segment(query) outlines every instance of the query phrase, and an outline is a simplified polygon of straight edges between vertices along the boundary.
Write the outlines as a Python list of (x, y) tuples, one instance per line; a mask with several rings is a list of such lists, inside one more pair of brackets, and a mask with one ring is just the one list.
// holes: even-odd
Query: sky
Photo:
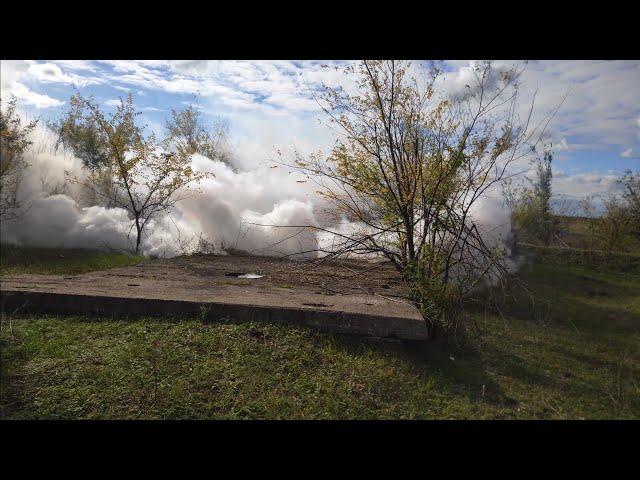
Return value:
[[(352, 80), (344, 77), (339, 67), (350, 62), (340, 61), (130, 61), (3, 61), (1, 65), (1, 96), (3, 100), (15, 94), (21, 112), (32, 118), (56, 119), (68, 108), (69, 97), (76, 92), (92, 96), (108, 110), (113, 109), (119, 98), (131, 93), (148, 129), (162, 137), (164, 122), (173, 108), (179, 109), (194, 103), (208, 120), (222, 121), (227, 125), (231, 150), (238, 168), (250, 170), (272, 159), (276, 151), (308, 153), (319, 150), (327, 151), (336, 139), (312, 95), (323, 83), (353, 88)], [(541, 116), (561, 105), (549, 128), (548, 137), (554, 148), (554, 193), (574, 199), (608, 192), (614, 187), (616, 176), (628, 169), (640, 170), (640, 61), (529, 61), (522, 77), (521, 97), (524, 109), (529, 106), (535, 91), (535, 112)], [(441, 86), (445, 92), (462, 87), (469, 72), (470, 60), (441, 61), (443, 73)], [(496, 65), (513, 63), (496, 60)], [(423, 62), (414, 62), (418, 71)]]

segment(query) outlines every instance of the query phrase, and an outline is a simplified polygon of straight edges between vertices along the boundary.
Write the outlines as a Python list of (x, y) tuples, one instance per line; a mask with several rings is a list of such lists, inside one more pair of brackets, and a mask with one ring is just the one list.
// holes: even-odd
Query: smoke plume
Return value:
[[(231, 248), (259, 255), (291, 256), (295, 258), (312, 258), (318, 255), (317, 250), (328, 250), (340, 240), (326, 232), (299, 228), (305, 225), (312, 225), (346, 234), (361, 230), (362, 226), (344, 221), (334, 225), (327, 224), (319, 213), (326, 206), (314, 191), (314, 185), (298, 173), (281, 166), (266, 163), (246, 171), (236, 171), (226, 164), (195, 154), (191, 163), (193, 170), (211, 172), (213, 176), (204, 180), (168, 213), (155, 217), (148, 226), (140, 249), (144, 255), (169, 257), (201, 250), (219, 253)], [(19, 192), (22, 206), (18, 220), (4, 222), (0, 238), (3, 243), (38, 247), (131, 250), (135, 241), (135, 228), (126, 211), (120, 208), (108, 208), (100, 204), (78, 185), (67, 181), (68, 174), (82, 177), (85, 173), (81, 161), (72, 155), (56, 150), (54, 134), (39, 126), (33, 134), (34, 143), (24, 157), (30, 166), (24, 172)], [(505, 242), (509, 235), (508, 215), (498, 199), (486, 196), (475, 205), (473, 215), (487, 243), (493, 245)]]

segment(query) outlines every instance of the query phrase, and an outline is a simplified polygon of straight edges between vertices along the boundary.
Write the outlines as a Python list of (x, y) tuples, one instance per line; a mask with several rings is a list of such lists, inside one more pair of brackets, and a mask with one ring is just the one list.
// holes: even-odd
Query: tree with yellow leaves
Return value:
[(82, 185), (109, 205), (122, 208), (128, 212), (136, 232), (134, 251), (139, 254), (145, 228), (158, 213), (168, 211), (185, 196), (192, 186), (211, 174), (193, 171), (190, 165), (190, 152), (173, 148), (166, 142), (161, 147), (157, 144), (155, 135), (144, 136), (144, 128), (135, 123), (137, 115), (131, 95), (121, 101), (114, 114), (105, 115), (91, 97), (84, 98), (78, 94), (71, 97), (69, 111), (56, 127), (61, 139), (74, 139), (78, 131), (91, 133), (92, 151), (101, 153), (90, 157), (94, 161), (84, 164), (88, 167), (85, 176), (71, 176), (71, 181)]
[(450, 306), (458, 304), (486, 278), (500, 278), (506, 271), (501, 249), (486, 242), (484, 233), (472, 213), (479, 199), (505, 178), (511, 164), (530, 153), (544, 127), (544, 121), (531, 131), (528, 127), (533, 103), (524, 121), (519, 122), (517, 112), (518, 80), (524, 64), (505, 69), (494, 68), (490, 62), (478, 62), (471, 68), (469, 84), (460, 92), (449, 96), (438, 90), (440, 71), (432, 66), (421, 80), (412, 75), (410, 62), (391, 61), (365, 61), (346, 67), (345, 74), (355, 79), (355, 90), (347, 91), (341, 87), (325, 87), (317, 100), (341, 136), (328, 158), (313, 156), (309, 159), (298, 159), (296, 167), (319, 185), (319, 193), (327, 200), (333, 220), (345, 219), (360, 228), (326, 230), (338, 240), (322, 252), (329, 256), (361, 254), (381, 256), (393, 264), (408, 280), (427, 319), (444, 326), (452, 320)]
[(16, 111), (17, 102), (14, 96), (8, 103), (4, 112), (0, 108), (0, 220), (12, 220), (18, 217), (21, 205), (18, 194), (23, 172), (28, 166), (23, 155), (32, 143), (29, 136), (37, 124), (37, 119), (23, 125), (22, 120)]

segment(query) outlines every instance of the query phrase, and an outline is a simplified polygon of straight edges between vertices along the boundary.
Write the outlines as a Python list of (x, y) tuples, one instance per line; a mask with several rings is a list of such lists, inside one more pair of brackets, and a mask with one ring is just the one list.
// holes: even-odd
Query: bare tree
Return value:
[(28, 137), (37, 124), (37, 120), (32, 121), (27, 124), (23, 125), (20, 117), (16, 112), (16, 100), (14, 96), (8, 103), (4, 113), (0, 108), (0, 219), (9, 220), (17, 218), (19, 214), (20, 204), (18, 193), (23, 171), (28, 167), (28, 163), (24, 160), (24, 153), (33, 142)]
[(136, 231), (135, 252), (139, 253), (144, 231), (150, 221), (160, 212), (168, 211), (183, 198), (191, 185), (211, 174), (195, 172), (190, 168), (190, 156), (188, 152), (177, 149), (169, 152), (167, 143), (164, 149), (158, 147), (154, 134), (144, 137), (143, 127), (137, 126), (135, 119), (140, 114), (135, 111), (131, 94), (121, 101), (115, 112), (108, 117), (102, 112), (92, 99), (76, 95), (71, 97), (70, 108), (66, 117), (68, 125), (82, 124), (86, 130), (95, 133), (96, 142), (105, 153), (104, 161), (88, 169), (86, 176), (80, 177), (71, 177), (71, 181), (81, 184), (98, 197), (104, 199), (112, 205), (125, 209), (133, 220)]
[(319, 192), (327, 201), (334, 220), (342, 218), (358, 228), (326, 230), (338, 240), (322, 252), (330, 256), (350, 254), (381, 256), (394, 265), (409, 282), (426, 318), (444, 326), (454, 318), (447, 314), (448, 307), (461, 301), (485, 279), (503, 275), (506, 271), (501, 248), (486, 242), (483, 227), (476, 222), (472, 213), (477, 201), (505, 178), (511, 163), (528, 155), (549, 118), (530, 130), (529, 125), (533, 105), (521, 123), (517, 114), (518, 79), (523, 67), (519, 64), (510, 69), (498, 71), (488, 62), (479, 62), (472, 67), (473, 82), (456, 98), (438, 97), (436, 87), (439, 70), (432, 68), (422, 84), (409, 75), (410, 63), (394, 61), (363, 61), (357, 65), (346, 67), (345, 74), (355, 77), (358, 91), (352, 95), (341, 88), (324, 87), (318, 102), (342, 135), (326, 160), (317, 155), (297, 160), (296, 167), (320, 186)]

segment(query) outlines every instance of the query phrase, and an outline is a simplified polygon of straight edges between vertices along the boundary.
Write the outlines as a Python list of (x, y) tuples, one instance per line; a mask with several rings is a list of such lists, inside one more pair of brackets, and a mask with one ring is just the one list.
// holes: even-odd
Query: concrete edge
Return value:
[(328, 332), (346, 334), (394, 338), (405, 340), (425, 340), (429, 337), (426, 323), (417, 319), (388, 317), (338, 311), (317, 310), (288, 307), (257, 306), (214, 302), (203, 302), (85, 295), (45, 292), (2, 290), (0, 294), (0, 310), (5, 313), (127, 315), (138, 316), (199, 315), (203, 312), (205, 322), (239, 323), (254, 322), (302, 325)]

